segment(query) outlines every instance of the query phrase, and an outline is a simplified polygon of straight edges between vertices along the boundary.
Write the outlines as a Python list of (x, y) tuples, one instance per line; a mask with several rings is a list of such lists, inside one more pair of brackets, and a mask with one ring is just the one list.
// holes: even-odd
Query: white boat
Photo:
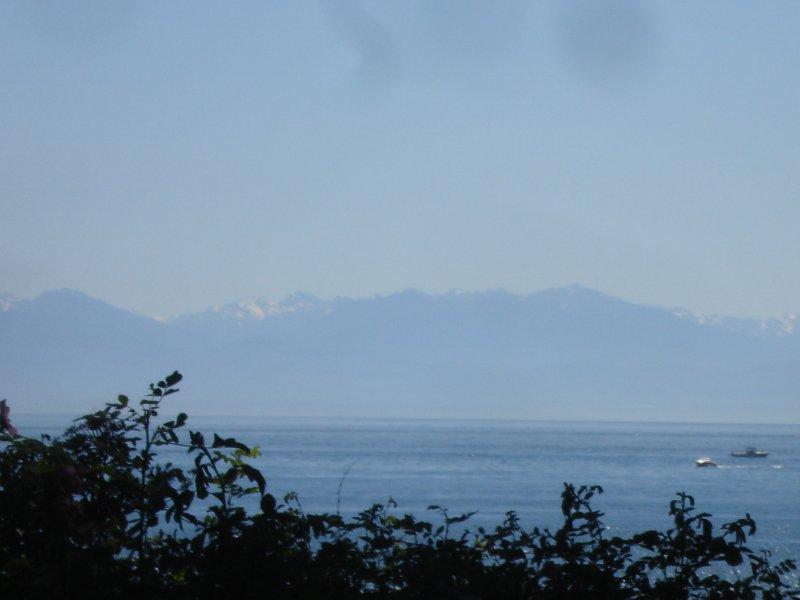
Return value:
[(767, 457), (769, 453), (765, 451), (759, 450), (754, 447), (748, 447), (742, 452), (732, 452), (731, 455), (733, 457), (756, 458), (763, 458)]
[(718, 464), (713, 461), (707, 457), (700, 457), (695, 462), (696, 467), (718, 467)]

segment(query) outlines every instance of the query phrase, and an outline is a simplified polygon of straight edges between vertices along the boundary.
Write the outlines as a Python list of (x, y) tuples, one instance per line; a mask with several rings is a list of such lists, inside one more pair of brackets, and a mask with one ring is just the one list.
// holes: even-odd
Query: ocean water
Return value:
[[(426, 508), (434, 503), (446, 507), (453, 513), (478, 511), (469, 524), (489, 526), (499, 524), (508, 510), (517, 511), (524, 526), (557, 526), (560, 518), (560, 494), (564, 482), (601, 485), (606, 492), (595, 500), (611, 535), (669, 526), (668, 503), (679, 489), (694, 495), (699, 509), (712, 513), (715, 526), (749, 513), (755, 518), (759, 529), (749, 545), (754, 548), (768, 548), (779, 558), (800, 558), (800, 425), (767, 425), (401, 420), (293, 419), (191, 417), (187, 427), (209, 433), (213, 431), (261, 448), (262, 455), (255, 463), (266, 475), (269, 489), (278, 499), (291, 490), (297, 493), (305, 511), (336, 512), (338, 502), (342, 514), (353, 514), (375, 503), (395, 499), (398, 513), (412, 512), (419, 517), (435, 518)], [(67, 422), (64, 418), (24, 416), (15, 420), (24, 433), (57, 432)], [(751, 445), (771, 452), (766, 459), (733, 459), (729, 452)], [(712, 457), (721, 467), (697, 469), (693, 462), (700, 456)], [(181, 464), (187, 460), (185, 453), (171, 452), (164, 457)]]

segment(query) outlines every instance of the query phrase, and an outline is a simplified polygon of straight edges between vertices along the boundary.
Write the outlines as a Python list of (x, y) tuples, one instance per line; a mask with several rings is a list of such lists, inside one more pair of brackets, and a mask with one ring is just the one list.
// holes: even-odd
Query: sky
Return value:
[(245, 297), (278, 297), (301, 290), (325, 297), (372, 295), (412, 287), (431, 292), (501, 288), (520, 293), (576, 283), (633, 301), (738, 316), (775, 316), (800, 309), (800, 35), (800, 2), (570, 0), (539, 2), (452, 0), (391, 2), (69, 2), (0, 2), (0, 289), (24, 297), (66, 286), (148, 315), (170, 316)]

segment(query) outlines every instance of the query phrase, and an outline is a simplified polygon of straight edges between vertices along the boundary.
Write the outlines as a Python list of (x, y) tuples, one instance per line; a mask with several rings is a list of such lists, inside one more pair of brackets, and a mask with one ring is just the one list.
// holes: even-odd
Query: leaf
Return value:
[(178, 371), (175, 371), (164, 379), (167, 387), (172, 387), (181, 381), (183, 377)]
[(233, 448), (241, 450), (244, 452), (249, 453), (250, 449), (245, 445), (234, 438), (227, 438), (223, 439), (214, 432), (214, 438), (212, 448), (218, 448), (222, 447), (229, 448)]
[(390, 537), (385, 537), (381, 536), (365, 540), (373, 547), (378, 550), (384, 550), (391, 547), (394, 543), (394, 540)]
[(446, 519), (447, 524), (455, 524), (460, 523), (466, 521), (477, 513), (475, 512), (469, 512), (456, 517), (450, 517)]
[(727, 546), (724, 552), (724, 560), (730, 565), (734, 566), (738, 565), (742, 563), (742, 556), (740, 551), (736, 548), (732, 546)]
[(237, 479), (239, 471), (237, 467), (234, 466), (229, 469), (222, 476), (222, 483), (225, 485), (229, 485), (233, 483)]
[(196, 494), (197, 498), (202, 499), (206, 498), (208, 495), (206, 480), (202, 470), (198, 469), (196, 473), (195, 480)]
[(658, 531), (654, 530), (649, 530), (634, 536), (634, 542), (649, 548), (653, 548), (658, 544), (660, 537)]
[(273, 495), (269, 494), (264, 494), (261, 500), (260, 504), (262, 512), (267, 513), (273, 513), (277, 507), (276, 500)]
[(708, 539), (712, 538), (713, 527), (712, 523), (707, 519), (703, 518), (705, 519), (701, 519), (701, 524), (704, 537)]
[(203, 434), (199, 432), (195, 432), (190, 430), (189, 432), (190, 436), (190, 441), (193, 446), (198, 447), (205, 447), (205, 442)]
[(259, 490), (262, 495), (265, 493), (266, 485), (266, 480), (260, 471), (248, 464), (244, 464), (239, 467), (244, 475), (252, 482), (255, 482), (258, 486)]

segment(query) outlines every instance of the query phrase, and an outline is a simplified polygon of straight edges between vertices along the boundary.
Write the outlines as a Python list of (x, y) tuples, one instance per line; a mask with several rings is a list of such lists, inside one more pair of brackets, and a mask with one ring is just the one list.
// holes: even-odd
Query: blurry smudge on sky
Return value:
[(361, 91), (366, 92), (372, 101), (379, 100), (391, 93), (393, 87), (397, 84), (402, 72), (402, 64), (399, 49), (391, 31), (374, 16), (357, 0), (344, 0), (334, 3), (323, 2), (324, 12), (330, 21), (351, 45), (355, 59), (351, 75)]
[(655, 49), (657, 28), (654, 17), (645, 3), (633, 0), (563, 0), (558, 27), (559, 46), (566, 63), (580, 75), (597, 85), (612, 85), (624, 80), (629, 81), (643, 74)]

